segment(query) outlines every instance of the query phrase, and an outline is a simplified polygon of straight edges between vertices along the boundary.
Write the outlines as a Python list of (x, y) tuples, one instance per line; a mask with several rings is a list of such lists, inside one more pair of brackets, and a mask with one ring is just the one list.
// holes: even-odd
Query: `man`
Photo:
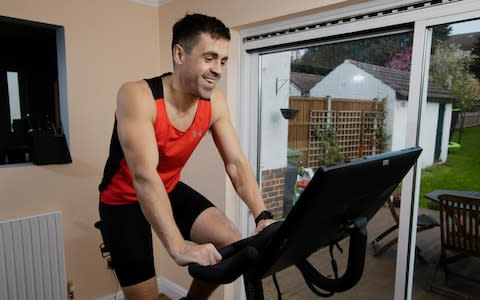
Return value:
[[(174, 25), (172, 47), (174, 72), (150, 79), (126, 83), (120, 88), (117, 99), (116, 115), (109, 155), (100, 187), (100, 214), (102, 221), (102, 233), (110, 252), (114, 269), (127, 299), (157, 299), (157, 294), (153, 256), (151, 227), (159, 238), (170, 256), (180, 265), (195, 263), (210, 265), (220, 262), (222, 258), (216, 249), (240, 239), (240, 233), (226, 217), (204, 197), (180, 180), (180, 172), (201, 138), (210, 130), (225, 165), (226, 170), (236, 191), (252, 212), (257, 224), (256, 233), (272, 222), (272, 215), (266, 209), (248, 161), (240, 150), (239, 142), (230, 119), (226, 102), (222, 93), (215, 88), (228, 59), (227, 50), (230, 37), (229, 31), (222, 22), (215, 18), (199, 14), (186, 15)], [(216, 287), (208, 283), (194, 280), (185, 299), (207, 299)]]

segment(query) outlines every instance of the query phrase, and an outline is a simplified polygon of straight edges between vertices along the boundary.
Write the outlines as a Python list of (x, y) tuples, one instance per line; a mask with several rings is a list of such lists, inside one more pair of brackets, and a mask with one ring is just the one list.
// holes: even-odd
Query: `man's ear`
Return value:
[(172, 52), (173, 59), (175, 64), (183, 64), (185, 56), (185, 51), (183, 47), (179, 44), (175, 44), (172, 51), (173, 53)]

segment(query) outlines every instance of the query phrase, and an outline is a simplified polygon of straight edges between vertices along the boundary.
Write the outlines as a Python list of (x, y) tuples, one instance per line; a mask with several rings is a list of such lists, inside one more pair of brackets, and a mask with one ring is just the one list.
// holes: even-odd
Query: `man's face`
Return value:
[(185, 58), (181, 67), (182, 76), (184, 80), (183, 86), (187, 88), (187, 92), (191, 93), (196, 97), (200, 97), (204, 99), (209, 99), (218, 81), (221, 77), (223, 70), (228, 58), (228, 41), (224, 39), (212, 39), (209, 34), (201, 33), (197, 43), (191, 50), (189, 54), (185, 52)]

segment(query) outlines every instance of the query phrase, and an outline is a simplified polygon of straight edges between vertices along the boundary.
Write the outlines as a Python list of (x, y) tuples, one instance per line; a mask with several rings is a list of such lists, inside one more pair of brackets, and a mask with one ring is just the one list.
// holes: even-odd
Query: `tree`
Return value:
[(391, 55), (390, 59), (385, 65), (386, 67), (398, 70), (409, 71), (410, 71), (411, 67), (412, 51), (412, 47), (409, 47), (398, 53), (393, 53), (395, 54)]
[[(400, 33), (388, 35), (380, 35), (376, 37), (354, 39), (344, 42), (340, 42), (327, 44), (306, 48), (303, 56), (292, 63), (292, 68), (301, 71), (311, 72), (316, 74), (325, 75), (331, 70), (342, 63), (347, 59), (352, 59), (361, 62), (382, 66), (393, 63), (393, 67), (408, 71), (411, 58), (411, 49), (413, 41), (413, 31)], [(449, 24), (434, 26), (432, 37), (433, 42), (443, 41), (447, 39), (451, 31)]]
[(455, 106), (466, 112), (475, 106), (480, 104), (479, 98), (480, 92), (480, 83), (477, 77), (470, 72), (470, 66), (473, 60), (472, 54), (461, 50), (459, 45), (453, 44), (447, 45), (440, 40), (433, 48), (433, 54), (431, 60), (431, 66), (430, 77), (432, 81), (449, 90), (457, 99)]
[(440, 25), (437, 25), (433, 27), (432, 32), (432, 44), (434, 45), (441, 41), (446, 41), (450, 35), (452, 29), (450, 25), (451, 24), (444, 24)]
[(346, 42), (329, 44), (311, 47), (307, 48), (301, 59), (296, 60), (294, 64), (310, 66), (312, 71), (319, 71), (324, 75), (342, 63), (347, 59), (351, 59), (362, 62), (383, 66), (390, 58), (392, 53), (397, 53), (402, 51), (406, 48), (411, 47), (413, 36), (411, 32), (404, 33), (365, 39), (352, 40)]
[[(406, 71), (410, 71), (411, 67), (412, 51), (412, 47), (408, 47), (401, 49), (397, 52), (392, 51), (390, 55), (390, 59), (385, 63), (385, 66), (394, 69)], [(438, 25), (433, 28), (432, 33), (432, 44), (436, 44), (443, 41), (447, 40), (451, 31), (451, 28), (449, 24), (445, 24), (443, 25)]]
[(470, 71), (478, 78), (480, 78), (480, 39), (477, 39), (477, 40), (472, 51), (473, 58), (470, 67)]

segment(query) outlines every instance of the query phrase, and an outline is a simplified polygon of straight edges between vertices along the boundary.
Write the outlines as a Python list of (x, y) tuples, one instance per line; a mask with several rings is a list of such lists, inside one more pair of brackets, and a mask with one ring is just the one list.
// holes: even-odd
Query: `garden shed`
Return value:
[[(406, 135), (407, 105), (409, 89), (409, 72), (370, 64), (348, 59), (334, 69), (310, 90), (310, 96), (317, 97), (327, 97), (347, 99), (363, 99), (367, 101), (377, 100), (383, 102), (385, 107), (385, 131), (387, 149), (395, 150), (405, 148)], [(446, 161), (447, 158), (452, 107), (455, 98), (449, 91), (430, 82), (427, 94), (427, 104), (423, 112), (422, 123), (422, 131), (420, 135), (420, 144), (424, 149), (420, 161), (422, 167), (427, 167), (438, 161)]]

